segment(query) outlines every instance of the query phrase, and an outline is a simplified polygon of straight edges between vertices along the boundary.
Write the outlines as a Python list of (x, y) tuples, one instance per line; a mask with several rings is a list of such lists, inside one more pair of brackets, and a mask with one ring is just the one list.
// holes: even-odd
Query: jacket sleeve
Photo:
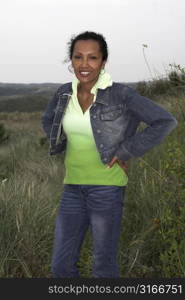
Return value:
[(55, 92), (55, 93), (51, 100), (48, 104), (44, 113), (42, 116), (42, 126), (48, 138), (50, 137), (51, 128), (52, 128), (53, 121), (55, 114), (55, 110), (59, 99), (58, 92)]
[(159, 143), (176, 127), (178, 123), (174, 116), (152, 100), (142, 96), (133, 89), (128, 87), (128, 95), (126, 99), (126, 103), (128, 111), (140, 122), (141, 121), (147, 124), (146, 128), (142, 131), (138, 131), (132, 136), (127, 137), (120, 144), (115, 154), (120, 160), (125, 161), (131, 158), (136, 157), (142, 156), (149, 150)]

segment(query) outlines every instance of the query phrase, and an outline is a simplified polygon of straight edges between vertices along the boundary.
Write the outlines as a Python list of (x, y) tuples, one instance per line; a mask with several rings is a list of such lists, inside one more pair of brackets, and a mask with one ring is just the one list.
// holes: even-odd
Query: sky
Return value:
[[(64, 83), (72, 80), (73, 76), (68, 70), (69, 63), (63, 62), (67, 55), (67, 44), (71, 37), (87, 30), (101, 33), (106, 39), (109, 51), (109, 57), (105, 70), (110, 73), (114, 81), (125, 82), (135, 82), (165, 76), (170, 69), (169, 64), (180, 64), (181, 67), (185, 67), (185, 0), (179, 0), (63, 0), (0, 0), (0, 82), (9, 83), (38, 83), (49, 82)], [(144, 43), (148, 47), (143, 47)]]

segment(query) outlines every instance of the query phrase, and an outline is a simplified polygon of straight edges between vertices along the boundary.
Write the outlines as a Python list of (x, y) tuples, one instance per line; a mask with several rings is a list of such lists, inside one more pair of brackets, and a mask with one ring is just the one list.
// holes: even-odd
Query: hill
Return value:
[(12, 112), (16, 111), (21, 112), (27, 112), (42, 111), (45, 107), (47, 103), (57, 89), (61, 84), (59, 83), (44, 83), (38, 84), (34, 83), (28, 84), (22, 84), (4, 83), (0, 83), (0, 112)]
[[(0, 83), (0, 112), (12, 112), (16, 111), (21, 112), (26, 112), (43, 111), (56, 90), (57, 90), (61, 83), (40, 83), (22, 84), (4, 83)], [(135, 88), (136, 84), (137, 83), (125, 83)]]

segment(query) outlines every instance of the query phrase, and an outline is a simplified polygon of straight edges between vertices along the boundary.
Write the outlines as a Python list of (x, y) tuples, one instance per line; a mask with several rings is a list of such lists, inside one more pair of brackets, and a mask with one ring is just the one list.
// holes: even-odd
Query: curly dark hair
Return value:
[(108, 48), (107, 43), (103, 35), (99, 33), (97, 33), (90, 31), (86, 31), (81, 33), (76, 36), (73, 36), (68, 43), (68, 59), (64, 60), (67, 61), (68, 61), (72, 59), (73, 52), (74, 48), (76, 42), (80, 40), (93, 40), (99, 43), (100, 49), (102, 53), (103, 59), (103, 61), (107, 61), (108, 57)]

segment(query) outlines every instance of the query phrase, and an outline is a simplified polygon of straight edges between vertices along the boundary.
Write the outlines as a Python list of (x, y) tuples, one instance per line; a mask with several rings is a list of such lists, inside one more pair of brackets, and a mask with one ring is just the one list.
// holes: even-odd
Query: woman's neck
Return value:
[(90, 94), (91, 92), (91, 90), (94, 84), (93, 85), (88, 83), (89, 84), (84, 83), (86, 84), (82, 83), (79, 83), (78, 86), (78, 92), (79, 92), (83, 94)]
[(82, 93), (83, 94), (91, 94), (91, 90), (97, 81), (97, 80), (94, 81), (85, 83), (83, 82), (79, 82), (78, 87), (78, 92)]

